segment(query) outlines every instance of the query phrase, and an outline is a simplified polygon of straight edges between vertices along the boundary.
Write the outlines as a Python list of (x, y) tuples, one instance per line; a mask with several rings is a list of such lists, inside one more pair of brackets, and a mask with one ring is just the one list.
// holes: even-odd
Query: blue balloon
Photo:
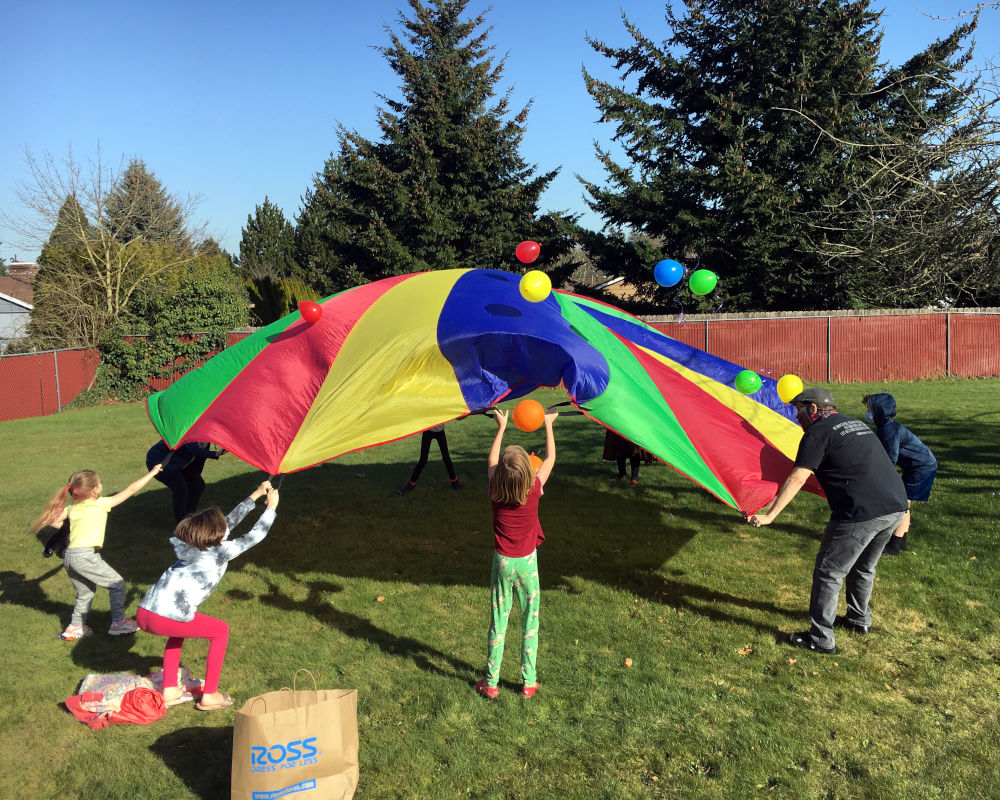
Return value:
[(665, 259), (658, 262), (654, 267), (654, 278), (659, 285), (665, 287), (672, 287), (679, 283), (683, 276), (684, 272), (684, 268), (679, 262), (669, 259)]

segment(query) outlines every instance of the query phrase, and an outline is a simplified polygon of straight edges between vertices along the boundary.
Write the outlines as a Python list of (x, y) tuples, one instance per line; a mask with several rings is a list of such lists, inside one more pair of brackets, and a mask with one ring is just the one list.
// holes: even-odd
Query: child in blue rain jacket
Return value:
[[(901, 469), (908, 501), (927, 501), (935, 479), (938, 464), (931, 450), (909, 429), (895, 420), (897, 409), (895, 399), (890, 393), (866, 394), (862, 399), (867, 411), (866, 418), (876, 426), (876, 432), (891, 461)], [(885, 547), (884, 554), (896, 555), (907, 549), (906, 538), (910, 523), (910, 513), (908, 510)]]

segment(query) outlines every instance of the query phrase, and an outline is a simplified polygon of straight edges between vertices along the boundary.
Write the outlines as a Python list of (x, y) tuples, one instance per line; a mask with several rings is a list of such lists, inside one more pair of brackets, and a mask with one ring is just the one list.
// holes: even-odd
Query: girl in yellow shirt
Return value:
[[(30, 529), (34, 533), (47, 524), (58, 529), (68, 518), (70, 528), (69, 543), (64, 556), (64, 566), (77, 595), (70, 623), (60, 635), (63, 640), (74, 640), (93, 633), (84, 623), (93, 601), (96, 587), (101, 586), (109, 590), (112, 620), (108, 635), (117, 636), (134, 633), (138, 628), (134, 620), (125, 615), (126, 586), (123, 578), (103, 560), (98, 551), (103, 546), (108, 512), (142, 489), (162, 468), (158, 463), (145, 475), (132, 483), (122, 491), (109, 497), (101, 497), (102, 484), (97, 473), (91, 470), (82, 470), (72, 474), (67, 484), (58, 490)], [(67, 505), (67, 498), (71, 498), (73, 504)]]

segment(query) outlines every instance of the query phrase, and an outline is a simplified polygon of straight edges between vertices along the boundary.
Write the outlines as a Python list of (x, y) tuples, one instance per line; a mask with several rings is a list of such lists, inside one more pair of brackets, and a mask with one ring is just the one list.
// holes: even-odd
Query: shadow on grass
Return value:
[[(306, 599), (292, 600), (271, 582), (269, 591), (256, 599), (278, 608), (308, 613), (322, 623), (380, 648), (387, 655), (410, 659), (421, 668), (450, 677), (475, 677), (474, 667), (411, 638), (398, 636), (360, 617), (338, 610), (327, 595), (343, 590), (337, 583), (302, 578), (316, 572), (388, 582), (488, 587), (493, 544), (485, 475), (480, 462), (455, 462), (466, 488), (452, 491), (440, 464), (429, 464), (415, 490), (401, 497), (394, 493), (400, 476), (398, 466), (329, 464), (326, 468), (288, 476), (282, 488), (282, 505), (262, 563), (308, 587)], [(551, 480), (539, 512), (547, 538), (539, 553), (542, 589), (562, 588), (572, 592), (579, 579), (634, 593), (645, 601), (693, 611), (718, 621), (731, 621), (784, 637), (782, 630), (759, 623), (760, 612), (795, 619), (801, 618), (805, 609), (793, 609), (683, 581), (663, 569), (677, 552), (705, 530), (723, 530), (744, 524), (735, 513), (692, 486), (662, 490), (656, 468), (645, 470), (641, 487), (608, 487), (606, 464), (576, 465), (586, 480)], [(228, 591), (229, 598), (250, 599), (246, 592)], [(821, 531), (803, 530), (803, 535), (819, 538)]]
[[(86, 622), (94, 631), (94, 635), (71, 642), (65, 642), (65, 646), (72, 649), (72, 662), (91, 672), (114, 672), (130, 670), (140, 674), (145, 674), (159, 667), (158, 661), (136, 655), (129, 652), (135, 637), (131, 636), (108, 637), (105, 632), (111, 621), (109, 611), (91, 612)], [(54, 616), (53, 638), (57, 637), (64, 624), (68, 624), (73, 605), (50, 600), (40, 583), (64, 571), (62, 562), (57, 560), (54, 567), (37, 578), (29, 579), (21, 573), (0, 570), (0, 604), (15, 604)], [(138, 592), (131, 588), (128, 593), (127, 604), (134, 602), (138, 597)]]
[(8, 570), (0, 571), (0, 604), (13, 604), (22, 606), (55, 615), (64, 615), (67, 611), (67, 607), (63, 604), (50, 600), (41, 584), (63, 570), (62, 560), (56, 560), (50, 570), (36, 578), (29, 579), (24, 574)]
[[(364, 641), (380, 649), (386, 656), (407, 659), (424, 671), (435, 673), (448, 678), (474, 679), (477, 673), (470, 664), (412, 638), (391, 633), (373, 624), (369, 620), (334, 608), (326, 595), (342, 591), (344, 587), (324, 581), (306, 581), (298, 584), (309, 588), (307, 597), (301, 601), (292, 599), (282, 592), (273, 582), (269, 582), (269, 592), (256, 597), (260, 602), (285, 611), (295, 611), (308, 614), (323, 624), (340, 631), (347, 636)], [(253, 599), (248, 593), (240, 590), (232, 590), (226, 593), (230, 599), (245, 600)]]
[[(453, 458), (464, 488), (453, 491), (440, 461), (429, 462), (415, 490), (401, 497), (394, 490), (408, 477), (410, 465), (395, 463), (348, 463), (340, 461), (285, 477), (277, 520), (268, 539), (229, 566), (236, 574), (252, 561), (299, 581), (316, 572), (349, 578), (443, 586), (488, 586), (493, 546), (485, 470), (482, 457), (464, 457), (453, 449)], [(542, 588), (572, 588), (576, 578), (635, 593), (649, 602), (689, 609), (717, 620), (763, 627), (739, 612), (740, 608), (798, 618), (800, 612), (679, 580), (665, 568), (678, 552), (702, 533), (732, 530), (743, 524), (736, 513), (664, 467), (644, 467), (641, 487), (608, 486), (609, 464), (585, 457), (551, 479), (539, 511), (547, 539), (540, 551)], [(141, 493), (110, 518), (105, 559), (125, 577), (132, 605), (175, 559), (171, 545), (170, 494), (165, 488)], [(283, 595), (273, 583), (261, 601), (272, 606), (307, 612), (323, 623), (376, 646), (390, 655), (409, 659), (424, 669), (448, 676), (475, 676), (472, 666), (409, 637), (398, 636), (360, 617), (337, 610), (323, 596), (341, 589), (335, 583), (308, 579), (309, 596), (300, 602)], [(147, 670), (157, 665), (128, 652), (130, 636), (108, 642), (97, 636), (74, 643), (74, 660), (92, 670)], [(227, 513), (267, 476), (252, 472), (208, 484), (201, 505), (217, 505)], [(15, 588), (11, 595), (5, 587), (4, 598), (66, 617), (70, 608), (48, 599), (38, 583), (59, 569), (31, 582), (6, 578)], [(263, 509), (262, 502), (232, 534), (237, 537), (249, 530)]]
[[(670, 580), (664, 580), (658, 576), (650, 576), (643, 591), (638, 593), (649, 601), (662, 603), (674, 608), (691, 611), (701, 616), (720, 622), (733, 622), (756, 629), (760, 633), (773, 634), (781, 641), (788, 637), (780, 628), (763, 624), (749, 617), (724, 611), (717, 606), (724, 605), (781, 616), (800, 621), (805, 618), (806, 609), (790, 610), (766, 601), (759, 601), (693, 584)], [(807, 574), (803, 580), (810, 580)]]
[(111, 637), (106, 635), (103, 628), (94, 627), (94, 635), (65, 644), (72, 649), (71, 658), (74, 663), (87, 673), (101, 673), (130, 672), (140, 675), (147, 675), (161, 668), (162, 660), (160, 656), (145, 656), (131, 651), (136, 639), (136, 635)]
[[(984, 413), (967, 418), (976, 420), (977, 426), (974, 437), (968, 435), (969, 429), (964, 426), (959, 433), (953, 420), (925, 419), (915, 418), (911, 420), (900, 417), (898, 421), (910, 428), (933, 452), (939, 463), (939, 477), (983, 478), (991, 482), (995, 479), (996, 456), (990, 449), (983, 446), (983, 442), (996, 441), (1000, 434), (1000, 424), (996, 420), (997, 412)], [(984, 467), (977, 475), (976, 467)], [(954, 469), (949, 470), (949, 465), (955, 465)]]
[(191, 793), (204, 800), (214, 800), (230, 796), (233, 730), (231, 726), (219, 727), (192, 727), (178, 729), (162, 736), (148, 748), (155, 755), (186, 784)]

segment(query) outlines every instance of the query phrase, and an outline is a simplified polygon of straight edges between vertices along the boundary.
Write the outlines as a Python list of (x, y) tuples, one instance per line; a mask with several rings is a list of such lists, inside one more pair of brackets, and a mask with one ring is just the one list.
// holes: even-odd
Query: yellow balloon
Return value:
[(551, 281), (545, 273), (539, 270), (531, 270), (524, 274), (519, 284), (519, 289), (522, 295), (527, 301), (535, 303), (540, 302), (547, 298), (551, 291)]
[(789, 374), (781, 377), (777, 382), (777, 393), (782, 402), (788, 403), (803, 390), (803, 382), (795, 375)]

